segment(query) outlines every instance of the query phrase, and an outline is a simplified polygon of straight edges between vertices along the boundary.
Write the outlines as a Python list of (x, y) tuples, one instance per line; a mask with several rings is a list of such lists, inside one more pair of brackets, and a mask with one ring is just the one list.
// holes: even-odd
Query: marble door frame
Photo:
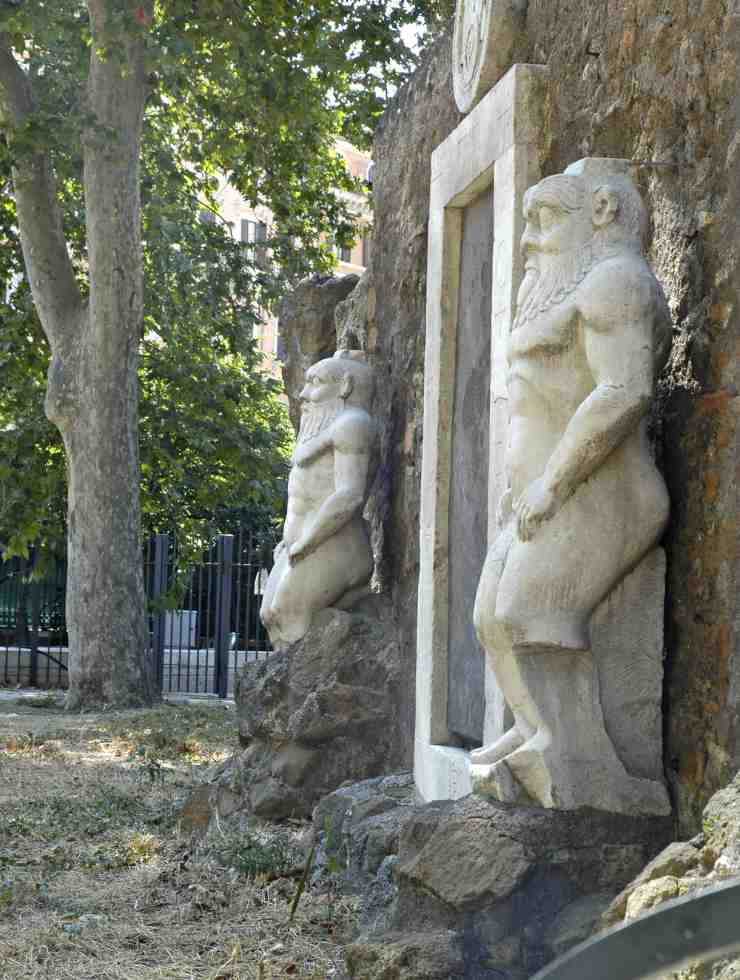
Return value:
[[(490, 439), (488, 494), (488, 540), (493, 540), (497, 504), (505, 487), (504, 458), (508, 420), (506, 381), (506, 345), (523, 268), (518, 245), (523, 228), (522, 205), (524, 192), (541, 178), (541, 161), (547, 149), (548, 115), (548, 72), (545, 66), (515, 64), (432, 155), (428, 252), (423, 446), (420, 530), (420, 574), (418, 604), (414, 773), (417, 789), (424, 800), (459, 798), (472, 791), (466, 750), (455, 747), (447, 725), (448, 675), (449, 518), (451, 435), (454, 394), (460, 255), (464, 208), (494, 184), (494, 234), (491, 356)], [(487, 669), (485, 739), (489, 741), (504, 728), (504, 704), (491, 673)]]

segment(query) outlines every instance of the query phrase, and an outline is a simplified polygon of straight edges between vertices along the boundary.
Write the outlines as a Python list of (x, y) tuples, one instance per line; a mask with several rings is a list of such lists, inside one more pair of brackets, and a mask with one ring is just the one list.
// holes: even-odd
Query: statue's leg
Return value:
[(671, 812), (665, 789), (659, 782), (633, 777), (627, 773), (606, 731), (600, 698), (598, 676), (591, 652), (558, 651), (549, 646), (538, 650), (530, 646), (516, 651), (516, 657), (523, 682), (535, 703), (541, 719), (541, 727), (529, 740), (506, 757), (502, 763), (532, 799), (547, 807), (573, 809), (586, 806), (609, 811), (632, 814), (660, 814)]
[(326, 579), (331, 577), (331, 573), (327, 576), (320, 560), (321, 549), (294, 565), (288, 565), (276, 589), (271, 609), (271, 614), (285, 645), (296, 642), (302, 638), (308, 630), (314, 614), (331, 603), (337, 588), (331, 588), (332, 583)]
[(526, 693), (527, 717), (536, 728), (529, 738), (500, 761), (532, 798), (544, 806), (568, 809), (587, 806), (628, 813), (665, 813), (666, 791), (657, 783), (628, 776), (605, 729), (596, 668), (590, 651), (589, 622), (593, 609), (627, 570), (618, 563), (624, 560), (624, 549), (614, 548), (613, 528), (596, 525), (589, 534), (579, 533), (565, 521), (556, 519), (538, 530), (530, 541), (513, 540), (498, 588), (495, 618), (499, 629), (508, 635), (514, 652), (518, 682)]
[(334, 605), (351, 587), (368, 581), (372, 573), (372, 554), (364, 529), (350, 522), (311, 554), (294, 565), (288, 564), (277, 585), (271, 604), (271, 614), (285, 643), (297, 642), (306, 634), (315, 613)]
[(514, 725), (492, 743), (472, 752), (471, 760), (475, 765), (495, 763), (523, 744), (537, 730), (537, 718), (533, 716), (534, 706), (522, 682), (509, 633), (497, 619), (495, 613), (499, 586), (514, 538), (514, 525), (510, 524), (499, 533), (487, 556), (477, 590), (474, 612), (474, 622), (478, 637), (485, 651), (488, 662), (495, 675), (499, 686), (514, 717)]
[(277, 649), (284, 647), (288, 642), (283, 636), (280, 629), (278, 610), (275, 604), (276, 593), (289, 567), (287, 549), (283, 548), (280, 553), (269, 575), (263, 596), (260, 611), (260, 618), (268, 632), (272, 645)]

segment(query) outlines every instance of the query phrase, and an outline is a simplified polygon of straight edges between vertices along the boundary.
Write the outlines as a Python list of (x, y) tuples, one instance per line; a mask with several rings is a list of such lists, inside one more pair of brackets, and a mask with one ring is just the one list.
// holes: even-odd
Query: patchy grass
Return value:
[(302, 896), (294, 921), (289, 922), (290, 908), (306, 858), (307, 825), (297, 822), (277, 827), (253, 821), (224, 820), (201, 836), (181, 836), (177, 817), (182, 802), (237, 745), (235, 713), (216, 706), (163, 706), (151, 711), (66, 715), (55, 696), (0, 701), (0, 975), (5, 980), (217, 980), (225, 978), (322, 980), (337, 976), (341, 945), (348, 937), (358, 912), (353, 901), (310, 889)]

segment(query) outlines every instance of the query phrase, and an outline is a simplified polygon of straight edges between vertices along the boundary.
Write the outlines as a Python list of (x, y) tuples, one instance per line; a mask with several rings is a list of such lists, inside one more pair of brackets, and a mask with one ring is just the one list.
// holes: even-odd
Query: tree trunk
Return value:
[(137, 340), (100, 309), (100, 303), (112, 302), (115, 290), (102, 288), (99, 303), (91, 301), (69, 355), (69, 372), (76, 380), (72, 413), (60, 415), (56, 384), (51, 378), (47, 398), (47, 413), (63, 433), (68, 465), (68, 569), (66, 614), (69, 637), (69, 691), (67, 706), (71, 709), (106, 703), (130, 706), (151, 703), (155, 694), (146, 617), (140, 530), (137, 389), (136, 362)]
[[(46, 411), (63, 436), (69, 472), (67, 620), (70, 646), (68, 708), (78, 708), (109, 703), (130, 706), (151, 703), (155, 695), (154, 672), (149, 652), (140, 533), (137, 358), (143, 319), (139, 153), (146, 85), (144, 32), (151, 18), (152, 0), (88, 0), (92, 37), (88, 100), (94, 120), (84, 138), (84, 175), (90, 291), (87, 301), (81, 299), (63, 237), (55, 183), (47, 153), (40, 152), (13, 175), (23, 250), (34, 299), (52, 350)], [(34, 108), (29, 79), (14, 61), (7, 44), (0, 44), (0, 88), (11, 127), (20, 125)]]

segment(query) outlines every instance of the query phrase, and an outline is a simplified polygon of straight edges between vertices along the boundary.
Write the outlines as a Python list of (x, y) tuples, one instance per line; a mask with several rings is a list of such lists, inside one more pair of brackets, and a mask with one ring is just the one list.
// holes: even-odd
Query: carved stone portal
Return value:
[(487, 556), (476, 597), (475, 626), (513, 717), (513, 724), (500, 738), (471, 754), (473, 786), (501, 799), (534, 801), (546, 807), (569, 809), (585, 806), (625, 813), (659, 814), (670, 810), (664, 785), (656, 779), (637, 778), (627, 772), (605, 728), (597, 667), (592, 653), (591, 618), (596, 608), (657, 544), (668, 519), (668, 494), (649, 447), (645, 426), (657, 373), (666, 358), (670, 336), (670, 318), (662, 290), (643, 255), (647, 218), (643, 203), (630, 177), (628, 161), (588, 159), (538, 183), (525, 195), (522, 245), (526, 266), (507, 352), (510, 420), (506, 459), (509, 488), (499, 507), (499, 529)]
[(300, 395), (303, 407), (300, 428), (288, 488), (288, 506), (282, 541), (277, 546), (260, 613), (274, 647), (281, 649), (305, 636), (314, 614), (329, 607), (349, 608), (356, 599), (365, 594), (373, 572), (373, 556), (362, 512), (368, 486), (372, 479), (371, 462), (377, 429), (369, 411), (374, 389), (374, 375), (359, 351), (338, 351), (335, 356), (315, 363), (306, 373), (306, 383)]
[(458, 0), (456, 11), (453, 41), (453, 86), (456, 103), (461, 112), (467, 113), (478, 103), (511, 66), (516, 39), (523, 27), (528, 0)]
[(549, 143), (547, 116), (548, 69), (540, 65), (514, 65), (431, 155), (424, 383), (424, 418), (420, 519), (414, 776), (420, 797), (426, 801), (469, 795), (472, 790), (468, 748), (490, 742), (504, 731), (504, 704), (472, 626), (475, 593), (489, 543), (494, 539), (496, 507), (505, 487), (505, 442), (508, 423), (505, 352), (524, 266), (519, 249), (524, 193), (540, 176), (540, 159), (546, 156)]

